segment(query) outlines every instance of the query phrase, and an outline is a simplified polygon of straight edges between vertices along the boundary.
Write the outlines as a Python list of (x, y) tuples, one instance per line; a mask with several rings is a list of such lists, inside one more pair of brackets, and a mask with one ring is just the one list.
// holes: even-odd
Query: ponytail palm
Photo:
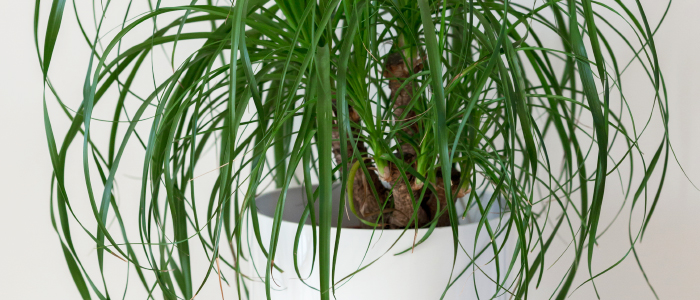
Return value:
[[(109, 1), (95, 4), (94, 38), (86, 35), (88, 22), (76, 16), (91, 54), (80, 106), (65, 105), (51, 83), (51, 76), (62, 76), (59, 69), (48, 70), (64, 13), (69, 14), (64, 1), (54, 0), (48, 17), (35, 13), (35, 27), (48, 21), (42, 44), (36, 28), (37, 51), (44, 75), (45, 99), (57, 99), (71, 123), (67, 132), (55, 133), (50, 121), (59, 114), (44, 110), (47, 137), (53, 168), (52, 219), (75, 284), (84, 299), (118, 297), (105, 282), (105, 252), (132, 264), (139, 284), (154, 298), (192, 299), (213, 276), (237, 288), (239, 298), (246, 297), (246, 283), (259, 277), (265, 281), (268, 291), (275, 285), (272, 275), (286, 193), (291, 184), (305, 184), (310, 198), (300, 227), (308, 218), (319, 233), (313, 244), (319, 249), (320, 298), (331, 299), (336, 278), (333, 273), (337, 247), (331, 244), (331, 226), (342, 227), (342, 218), (332, 225), (332, 185), (342, 185), (341, 214), (354, 213), (369, 230), (430, 228), (425, 235), (415, 237), (415, 248), (428, 241), (434, 227), (451, 226), (455, 256), (469, 246), (457, 244), (458, 221), (466, 212), (454, 205), (457, 198), (485, 213), (494, 205), (508, 212), (497, 229), (481, 219), (478, 234), (488, 235), (496, 252), (502, 251), (504, 238), (516, 241), (515, 257), (506, 274), (494, 278), (502, 292), (525, 299), (530, 288), (539, 285), (550, 245), (556, 235), (567, 236), (575, 252), (569, 270), (554, 293), (561, 300), (574, 290), (573, 280), (585, 255), (590, 281), (601, 274), (591, 269), (595, 246), (606, 225), (600, 223), (601, 210), (618, 178), (633, 210), (643, 199), (645, 208), (641, 228), (631, 228), (631, 250), (646, 228), (658, 201), (669, 158), (670, 141), (666, 133), (658, 142), (658, 151), (642, 158), (638, 143), (648, 121), (636, 125), (623, 90), (622, 77), (628, 66), (611, 42), (622, 41), (635, 55), (628, 61), (643, 66), (665, 130), (668, 120), (667, 101), (653, 38), (656, 28), (650, 24), (639, 1), (631, 7), (620, 1), (556, 0), (520, 2), (486, 0), (288, 1), (239, 0), (233, 3), (194, 0), (190, 5), (168, 6), (160, 1), (144, 13), (113, 11)], [(68, 164), (68, 152), (81, 152), (84, 182), (96, 228), (87, 227), (72, 211), (79, 204), (66, 184)], [(118, 199), (114, 189), (126, 147), (141, 147), (140, 199)], [(271, 240), (260, 238), (255, 197), (271, 184), (284, 190), (277, 203)], [(90, 262), (74, 246), (72, 235), (86, 235), (95, 243), (100, 274), (85, 267)], [(266, 251), (267, 265), (247, 273), (241, 269), (249, 243), (257, 243)], [(166, 78), (156, 78), (151, 65), (166, 51), (174, 72)], [(194, 246), (201, 247), (208, 263), (203, 274), (193, 270), (191, 255)], [(174, 54), (184, 42), (200, 45), (179, 61)], [(140, 79), (155, 83), (148, 95), (131, 88)], [(129, 36), (145, 30), (153, 33), (140, 43), (128, 44)], [(139, 212), (119, 210), (120, 201), (139, 201)], [(101, 26), (107, 15), (124, 20), (120, 26), (108, 29)], [(216, 148), (216, 164), (201, 165), (212, 147)], [(217, 177), (211, 185), (199, 184), (200, 175)], [(110, 131), (96, 132), (95, 122), (109, 123)], [(94, 118), (94, 113), (107, 111), (114, 117), (109, 120)], [(124, 223), (125, 214), (136, 214), (137, 224)], [(249, 224), (255, 234), (249, 238), (244, 232)], [(660, 182), (650, 180), (654, 173), (660, 173)], [(100, 105), (113, 97), (117, 104)], [(126, 228), (139, 228), (136, 235)]]

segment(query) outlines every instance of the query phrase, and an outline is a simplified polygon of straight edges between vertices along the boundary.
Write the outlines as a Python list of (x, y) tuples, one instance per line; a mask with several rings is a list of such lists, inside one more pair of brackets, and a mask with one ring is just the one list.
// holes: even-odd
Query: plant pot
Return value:
[[(361, 223), (349, 211), (343, 214), (343, 224), (335, 268), (335, 299), (342, 300), (373, 299), (389, 300), (396, 299), (439, 299), (444, 295), (444, 299), (476, 299), (477, 293), (480, 299), (508, 299), (508, 295), (502, 287), (495, 296), (497, 285), (493, 282), (498, 276), (493, 250), (486, 228), (482, 228), (479, 237), (475, 238), (480, 214), (475, 206), (464, 219), (460, 217), (458, 254), (453, 268), (454, 247), (451, 227), (436, 227), (431, 236), (423, 243), (410, 250), (414, 242), (415, 229), (402, 230), (396, 229), (375, 230), (358, 228)], [(303, 188), (297, 187), (288, 191), (274, 264), (285, 272), (272, 269), (271, 298), (288, 300), (319, 299), (319, 285), (318, 250), (312, 267), (313, 243), (312, 228), (308, 221), (302, 228), (297, 254), (300, 278), (296, 273), (293, 259), (294, 243), (299, 221), (304, 209), (307, 198)], [(242, 247), (249, 250), (247, 269), (245, 274), (251, 278), (247, 283), (251, 300), (266, 299), (264, 282), (266, 258), (260, 250), (249, 222), (247, 230), (247, 244)], [(272, 217), (280, 192), (279, 190), (259, 196), (257, 201), (259, 224), (263, 245), (268, 248), (273, 221)], [(507, 244), (498, 255), (501, 285), (512, 257), (512, 246)], [(489, 214), (489, 222), (494, 231), (505, 226), (507, 216), (500, 214), (496, 204)], [(337, 223), (340, 187), (334, 185), (333, 225)], [(429, 230), (418, 228), (416, 242)], [(464, 211), (462, 201), (457, 201), (459, 213)], [(500, 249), (503, 242), (503, 233), (497, 240)], [(335, 243), (336, 228), (334, 227), (331, 234)], [(470, 258), (477, 256), (474, 266)], [(358, 269), (370, 265), (353, 275)], [(404, 254), (394, 255), (407, 249)], [(485, 248), (481, 256), (476, 255)], [(447, 289), (449, 282), (454, 283)]]

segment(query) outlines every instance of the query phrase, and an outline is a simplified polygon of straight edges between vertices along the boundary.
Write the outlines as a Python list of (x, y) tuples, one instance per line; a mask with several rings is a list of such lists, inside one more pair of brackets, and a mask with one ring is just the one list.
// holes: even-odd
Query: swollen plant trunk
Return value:
[[(350, 199), (357, 209), (358, 217), (370, 223), (375, 223), (382, 212), (382, 208), (387, 196), (387, 191), (381, 183), (376, 173), (369, 171), (370, 178), (368, 180), (363, 170), (358, 170), (352, 183), (353, 189), (353, 199)], [(347, 141), (347, 147), (348, 165), (343, 166), (341, 148), (340, 135), (337, 122), (336, 122), (332, 132), (333, 141), (332, 145), (332, 149), (336, 163), (342, 167), (350, 170), (352, 165), (357, 161), (354, 155), (354, 149), (349, 139)], [(354, 127), (351, 132), (355, 140), (359, 156), (364, 159), (366, 156), (366, 148), (363, 142), (359, 140), (359, 130)], [(348, 105), (349, 120), (357, 125), (361, 122), (360, 117), (352, 107)], [(334, 113), (337, 118), (337, 105), (334, 105)], [(374, 186), (376, 193), (376, 198), (371, 186)], [(369, 227), (364, 222), (362, 226)], [(381, 224), (385, 218), (380, 219)]]
[[(435, 218), (439, 215), (438, 223), (437, 226), (446, 226), (450, 225), (449, 215), (447, 213), (447, 201), (444, 184), (444, 178), (439, 171), (433, 186), (436, 193), (431, 194), (427, 204), (431, 220)], [(452, 193), (456, 195), (455, 200), (466, 195), (468, 191), (461, 190), (459, 184), (455, 184), (459, 181), (460, 173), (454, 170), (451, 177), (451, 183)]]
[[(416, 226), (421, 228), (439, 216), (438, 226), (449, 226), (449, 216), (444, 212), (447, 206), (444, 183), (439, 174), (434, 184), (435, 194), (429, 191), (421, 197), (422, 184), (417, 184), (415, 176), (408, 174), (403, 178), (396, 165), (391, 162), (384, 171), (382, 179), (373, 171), (369, 171), (369, 179), (363, 170), (357, 170), (352, 184), (353, 196), (351, 200), (356, 208), (358, 217), (371, 223), (379, 221), (380, 227), (401, 228)], [(400, 51), (395, 51), (388, 56), (384, 66), (383, 76), (389, 79), (390, 96), (393, 106), (394, 121), (402, 127), (403, 136), (413, 136), (419, 132), (418, 125), (414, 119), (418, 116), (411, 108), (416, 95), (414, 94), (419, 88), (418, 83), (413, 80), (406, 81), (412, 73), (419, 72), (423, 69), (423, 60), (419, 58), (407, 62)], [(356, 160), (352, 144), (348, 141), (347, 145), (348, 165), (342, 165), (340, 134), (338, 130), (338, 124), (334, 124), (333, 133), (333, 153), (337, 164), (349, 170)], [(413, 164), (416, 157), (416, 151), (411, 144), (402, 140), (402, 134), (397, 134), (401, 149), (397, 155), (407, 164)], [(361, 133), (357, 126), (347, 134), (352, 134), (357, 142), (358, 157), (366, 158), (366, 147), (358, 138)], [(351, 122), (360, 126), (361, 119), (352, 107), (348, 106), (349, 117)], [(389, 205), (384, 203), (389, 196), (394, 205)], [(450, 177), (459, 178), (459, 172)], [(334, 112), (337, 117), (337, 107), (334, 107)], [(415, 220), (411, 222), (415, 213)], [(372, 190), (373, 186), (376, 194)]]
[[(387, 191), (383, 186), (376, 173), (369, 171), (370, 179), (368, 180), (365, 174), (362, 170), (358, 170), (355, 176), (353, 186), (353, 199), (358, 215), (363, 220), (373, 223), (377, 222), (379, 215), (382, 214), (382, 218), (378, 222), (380, 225), (385, 223), (389, 215), (384, 214), (383, 206), (387, 198)], [(374, 186), (377, 193), (377, 198), (372, 190), (372, 186)]]
[[(349, 139), (347, 139), (347, 146), (348, 166), (342, 166), (342, 159), (340, 135), (338, 128), (337, 119), (338, 114), (337, 111), (337, 103), (334, 99), (333, 113), (336, 118), (332, 132), (332, 150), (336, 163), (342, 167), (340, 168), (346, 168), (350, 169), (355, 160), (354, 157), (354, 149)], [(361, 157), (366, 153), (366, 149), (364, 143), (358, 140), (359, 134), (357, 127), (353, 127), (352, 132), (353, 136), (357, 142), (356, 145)], [(348, 112), (350, 121), (357, 124), (361, 123), (360, 117), (352, 107), (348, 105)]]
[[(414, 99), (414, 92), (419, 88), (414, 80), (406, 81), (412, 72), (420, 72), (423, 68), (422, 60), (418, 59), (407, 62), (399, 50), (389, 55), (384, 66), (383, 76), (389, 79), (389, 87), (391, 91), (390, 98), (393, 103), (393, 113), (397, 124), (409, 123), (409, 126), (403, 126), (403, 132), (408, 136), (412, 136), (418, 133), (418, 128), (415, 122), (416, 113), (411, 108), (411, 103)], [(415, 177), (408, 175), (408, 184), (401, 176), (396, 166), (392, 164), (391, 174), (386, 174), (384, 180), (389, 181), (393, 188), (392, 192), (394, 207), (390, 220), (391, 227), (402, 228), (408, 226), (412, 216), (416, 213), (415, 223), (419, 228), (429, 221), (427, 213), (419, 206), (413, 203), (422, 203), (419, 189), (414, 190), (415, 184)], [(402, 141), (401, 134), (397, 134), (401, 147), (401, 151), (398, 156), (408, 163), (416, 157), (416, 152), (412, 145)]]
[[(408, 122), (412, 125), (402, 128), (406, 135), (411, 136), (418, 132), (417, 124), (412, 121), (417, 116), (411, 109), (404, 115), (405, 110), (410, 108), (411, 101), (414, 99), (414, 93), (418, 88), (417, 83), (412, 80), (408, 82), (401, 88), (405, 81), (411, 74), (411, 69), (414, 72), (420, 72), (423, 67), (422, 60), (417, 59), (410, 63), (409, 68), (400, 51), (390, 53), (384, 67), (383, 76), (389, 79), (389, 85), (391, 92), (389, 100), (394, 101), (393, 112), (397, 123), (404, 123)], [(410, 159), (416, 155), (415, 149), (409, 144), (401, 142), (401, 149), (404, 156), (404, 160)], [(399, 142), (401, 138), (399, 134)]]
[[(423, 202), (420, 198), (420, 189), (414, 189), (415, 178), (409, 175), (407, 177), (409, 185), (405, 184), (407, 180), (403, 179), (396, 167), (392, 167), (392, 179), (391, 183), (393, 188), (392, 193), (393, 194), (394, 210), (390, 219), (390, 225), (394, 228), (403, 228), (417, 223), (417, 227), (421, 227), (429, 221), (427, 212), (420, 206), (414, 209), (414, 203), (418, 202), (419, 204)], [(410, 224), (409, 223), (417, 209), (416, 219)]]

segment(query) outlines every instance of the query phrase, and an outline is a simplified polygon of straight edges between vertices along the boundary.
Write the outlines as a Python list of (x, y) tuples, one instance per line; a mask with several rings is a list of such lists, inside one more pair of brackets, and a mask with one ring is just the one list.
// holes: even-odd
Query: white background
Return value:
[[(33, 1), (4, 1), (0, 11), (0, 197), (2, 205), (0, 212), (0, 299), (78, 299), (79, 295), (69, 275), (58, 240), (50, 224), (49, 213), (49, 182), (51, 170), (43, 127), (42, 106), (42, 81), (32, 37)], [(700, 193), (694, 189), (676, 164), (671, 163), (660, 203), (643, 242), (636, 247), (648, 277), (661, 299), (700, 299), (700, 260), (698, 253), (700, 246)], [(692, 180), (700, 183), (700, 157), (696, 154), (700, 148), (700, 102), (697, 96), (700, 91), (700, 58), (697, 54), (700, 44), (700, 18), (695, 17), (700, 8), (700, 1), (678, 0), (672, 7), (667, 20), (655, 37), (661, 66), (667, 82), (671, 116), (670, 129), (672, 142), (679, 160)], [(52, 76), (56, 82), (81, 82), (85, 71), (86, 59), (84, 43), (74, 24), (65, 20), (58, 42)], [(631, 254), (625, 262), (595, 281), (602, 299), (654, 299)], [(595, 255), (594, 270), (600, 271), (622, 257), (629, 250), (625, 211), (618, 226), (603, 237)], [(649, 93), (635, 90), (635, 82), (642, 82), (646, 75), (639, 69), (632, 68), (625, 76), (628, 99), (643, 116), (652, 108)], [(548, 299), (567, 265), (562, 264), (553, 267), (530, 299)], [(663, 12), (665, 1), (643, 0), (643, 4), (652, 23), (656, 23)], [(588, 284), (575, 293), (570, 299), (592, 299), (596, 296)], [(616, 207), (621, 200), (619, 192), (608, 192), (606, 207)], [(564, 240), (555, 240), (552, 253), (560, 254), (566, 247)], [(641, 149), (649, 156), (656, 148), (656, 142), (643, 144)], [(66, 87), (68, 95), (80, 95), (80, 84)], [(585, 267), (579, 273), (576, 284), (587, 278)], [(603, 214), (604, 221), (612, 218), (615, 212), (610, 209)], [(217, 283), (204, 288), (218, 289)], [(67, 5), (66, 19), (72, 15)], [(81, 59), (77, 61), (64, 60), (68, 57)], [(67, 99), (73, 104), (80, 99)], [(75, 174), (82, 175), (76, 167)]]

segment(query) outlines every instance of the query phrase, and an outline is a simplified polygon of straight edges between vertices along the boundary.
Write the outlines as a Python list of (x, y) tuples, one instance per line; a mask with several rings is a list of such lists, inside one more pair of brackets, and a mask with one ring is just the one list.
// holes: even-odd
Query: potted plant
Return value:
[[(65, 1), (54, 0), (47, 16), (35, 12), (35, 38), (48, 98), (55, 98), (72, 124), (57, 143), (47, 104), (44, 111), (48, 145), (54, 169), (51, 213), (72, 278), (84, 299), (117, 297), (104, 262), (113, 256), (129, 265), (143, 291), (152, 298), (192, 299), (201, 294), (207, 281), (234, 287), (239, 299), (292, 298), (350, 299), (369, 298), (463, 298), (465, 289), (486, 298), (524, 298), (541, 277), (550, 244), (557, 233), (569, 233), (576, 256), (554, 295), (563, 300), (570, 293), (583, 256), (588, 259), (589, 282), (599, 275), (591, 267), (596, 241), (603, 230), (600, 220), (610, 175), (620, 178), (633, 207), (650, 186), (652, 174), (661, 173), (659, 192), (667, 168), (670, 142), (665, 134), (651, 160), (632, 170), (642, 132), (624, 119), (634, 119), (620, 84), (627, 63), (618, 60), (619, 50), (610, 45), (612, 37), (624, 41), (635, 54), (631, 61), (645, 66), (664, 124), (668, 121), (663, 85), (651, 28), (641, 4), (632, 8), (619, 1), (607, 4), (586, 0), (546, 1), (524, 4), (490, 0), (432, 1), (275, 1), (241, 0), (220, 6), (210, 0), (175, 6), (159, 2), (140, 14), (108, 1), (96, 9), (92, 27), (73, 10), (91, 53), (80, 106), (73, 107), (63, 102), (51, 83), (49, 68), (65, 10)], [(83, 180), (94, 226), (84, 224), (73, 209), (80, 204), (66, 183), (75, 175), (67, 172), (70, 151), (82, 153)], [(115, 188), (121, 164), (135, 160), (124, 153), (139, 148), (140, 174), (136, 198), (119, 199)], [(72, 237), (76, 234), (87, 236), (96, 249), (98, 271), (77, 251)], [(658, 191), (644, 212), (643, 233), (659, 198)], [(611, 19), (627, 21), (635, 35), (623, 33)], [(136, 43), (131, 36), (144, 30), (152, 34)], [(138, 203), (138, 210), (120, 210), (122, 202)], [(633, 178), (641, 168), (642, 181), (633, 187)], [(145, 94), (135, 87), (144, 82), (151, 85)], [(118, 17), (116, 28), (103, 24)], [(46, 21), (45, 33), (38, 29)]]

